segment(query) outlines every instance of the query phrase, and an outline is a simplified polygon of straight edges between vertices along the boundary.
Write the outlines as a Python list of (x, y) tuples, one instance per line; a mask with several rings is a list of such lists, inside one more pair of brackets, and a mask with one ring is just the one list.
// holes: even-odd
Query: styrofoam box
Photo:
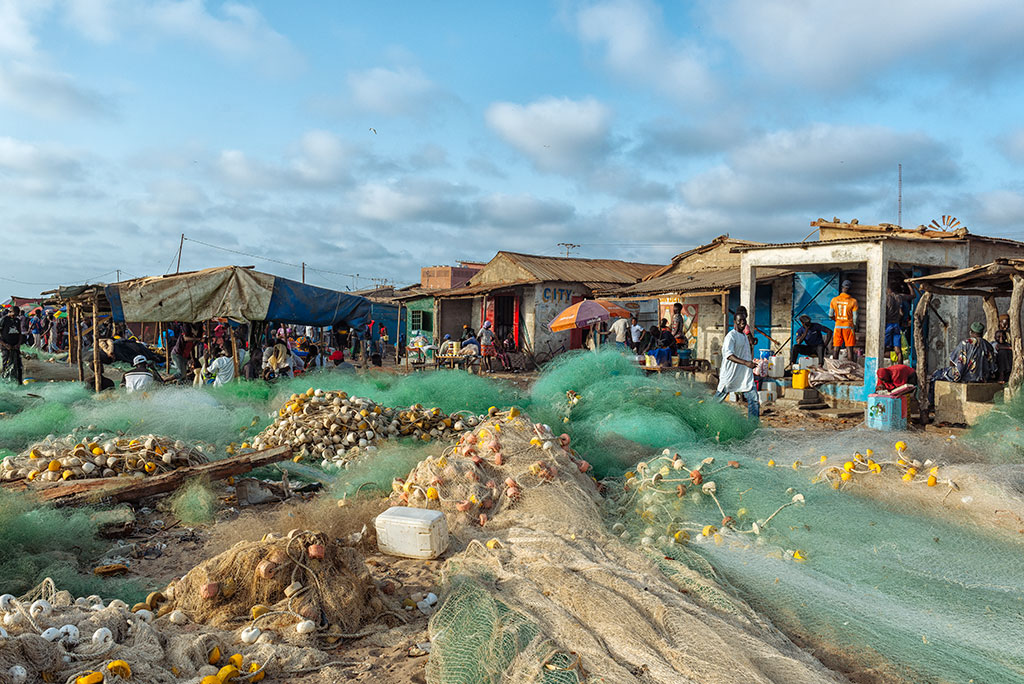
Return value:
[(377, 516), (375, 524), (379, 549), (384, 553), (404, 557), (422, 559), (433, 559), (442, 554), (449, 545), (449, 533), (446, 519), (442, 511), (408, 507), (394, 506)]

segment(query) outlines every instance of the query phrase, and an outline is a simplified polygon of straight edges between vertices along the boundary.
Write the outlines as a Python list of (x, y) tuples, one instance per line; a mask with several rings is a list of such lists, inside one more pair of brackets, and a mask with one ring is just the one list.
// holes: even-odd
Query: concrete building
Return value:
[[(740, 300), (756, 318), (758, 309), (766, 305), (756, 294), (764, 277), (775, 278), (781, 268), (795, 273), (788, 303), (772, 301), (772, 309), (789, 310), (790, 326), (795, 329), (798, 312), (807, 310), (812, 318), (832, 327), (827, 319), (827, 302), (835, 295), (842, 280), (850, 280), (854, 285), (852, 293), (860, 302), (860, 319), (856, 333), (863, 359), (865, 379), (862, 385), (827, 386), (822, 390), (838, 399), (862, 401), (875, 389), (875, 372), (881, 362), (884, 366), (885, 296), (889, 280), (900, 281), (933, 273), (991, 262), (997, 257), (1024, 257), (1024, 242), (974, 235), (962, 228), (957, 230), (903, 229), (889, 224), (865, 225), (820, 219), (810, 224), (819, 230), (819, 240), (794, 243), (733, 246), (730, 250), (740, 255)], [(929, 373), (943, 363), (957, 343), (966, 336), (971, 322), (986, 319), (979, 302), (962, 298), (947, 298), (930, 308), (925, 337), (928, 344)], [(1006, 301), (999, 304), (1005, 311)]]
[[(501, 251), (463, 286), (402, 298), (410, 313), (409, 330), (425, 330), (438, 341), (446, 334), (459, 337), (465, 324), (478, 329), (486, 319), (491, 321), (496, 333), (502, 337), (512, 334), (518, 346), (546, 352), (578, 348), (582, 345), (582, 331), (551, 333), (546, 325), (566, 307), (600, 292), (635, 283), (662, 266), (606, 259), (587, 259), (540, 256)], [(428, 330), (423, 311), (433, 313)], [(421, 325), (417, 328), (412, 319), (414, 313)], [(633, 307), (640, 313), (642, 306), (632, 302)]]

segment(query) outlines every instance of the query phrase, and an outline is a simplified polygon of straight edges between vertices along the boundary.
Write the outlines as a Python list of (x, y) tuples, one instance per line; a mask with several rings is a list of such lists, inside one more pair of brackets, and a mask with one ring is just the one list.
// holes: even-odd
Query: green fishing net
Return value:
[(195, 526), (208, 524), (213, 522), (218, 505), (217, 497), (207, 483), (196, 478), (177, 490), (170, 500), (171, 509), (175, 516), (186, 526)]
[[(1024, 646), (1017, 629), (1024, 603), (1024, 576), (1019, 569), (1024, 546), (1018, 534), (979, 524), (976, 515), (987, 515), (988, 505), (979, 499), (1000, 489), (997, 482), (928, 487), (923, 476), (906, 481), (890, 472), (856, 477), (839, 491), (818, 478), (824, 455), (834, 467), (872, 448), (879, 460), (895, 458), (890, 434), (861, 430), (829, 434), (761, 430), (747, 442), (679, 450), (683, 468), (676, 471), (669, 456), (656, 459), (635, 478), (612, 485), (609, 524), (624, 540), (648, 551), (653, 556), (671, 558), (705, 575), (709, 572), (826, 663), (842, 671), (871, 671), (873, 682), (1024, 682)], [(966, 456), (961, 446), (940, 437), (906, 436), (911, 455), (961, 463)], [(695, 485), (688, 472), (710, 456), (715, 463), (703, 466), (703, 485)], [(713, 480), (721, 509), (701, 487)], [(963, 463), (950, 471), (963, 478), (970, 470)], [(763, 522), (783, 504), (789, 504), (766, 526)], [(736, 522), (723, 527), (723, 512)]]
[(60, 509), (40, 505), (35, 499), (27, 495), (0, 489), (0, 592), (21, 595), (49, 576), (62, 588), (70, 591), (76, 596), (98, 595), (136, 602), (145, 597), (145, 591), (138, 583), (114, 578), (106, 579), (87, 573), (87, 569), (111, 545), (98, 537), (97, 524), (92, 518), (92, 511), (86, 508)]

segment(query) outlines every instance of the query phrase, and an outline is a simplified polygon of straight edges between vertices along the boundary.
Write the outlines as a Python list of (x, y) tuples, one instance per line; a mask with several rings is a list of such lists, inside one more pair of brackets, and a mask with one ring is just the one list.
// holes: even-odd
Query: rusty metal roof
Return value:
[(661, 268), (660, 264), (649, 264), (608, 259), (591, 259), (541, 256), (502, 251), (495, 258), (503, 257), (535, 276), (536, 282), (553, 281), (592, 283), (628, 284), (637, 282), (645, 276)]
[[(715, 271), (708, 271), (689, 274), (685, 273), (671, 273), (603, 293), (630, 297), (645, 296), (661, 296), (686, 294), (692, 296), (715, 294), (725, 292), (740, 285), (740, 268)], [(760, 281), (792, 275), (795, 271), (791, 269), (777, 268), (758, 268), (757, 276)]]
[(733, 243), (738, 246), (753, 245), (762, 244), (755, 241), (751, 241), (732, 238), (726, 233), (715, 238), (708, 243), (698, 246), (674, 256), (669, 264), (662, 267), (650, 273), (642, 279), (649, 280), (663, 275), (673, 268), (678, 263), (692, 256), (707, 252), (722, 244), (729, 243)]

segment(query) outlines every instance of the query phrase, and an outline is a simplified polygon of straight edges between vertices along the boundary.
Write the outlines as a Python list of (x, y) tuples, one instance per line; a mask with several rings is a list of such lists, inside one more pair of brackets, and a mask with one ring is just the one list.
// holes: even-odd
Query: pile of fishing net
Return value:
[(227, 629), (243, 624), (238, 635), (243, 643), (267, 642), (273, 633), (279, 638), (295, 643), (309, 643), (318, 637), (339, 638), (352, 635), (390, 611), (385, 605), (359, 552), (353, 547), (318, 532), (294, 530), (284, 538), (269, 534), (260, 541), (240, 542), (224, 552), (201, 563), (163, 591), (168, 601), (160, 608), (160, 615)]
[(439, 458), (427, 459), (394, 485), (393, 502), (445, 511), (457, 549), (444, 564), (445, 590), (443, 604), (430, 620), (431, 655), (426, 669), (429, 684), (521, 682), (574, 683), (599, 680), (621, 682), (784, 683), (839, 681), (739, 600), (723, 591), (713, 576), (705, 576), (682, 563), (636, 549), (609, 534), (603, 519), (604, 502), (587, 461), (573, 449), (572, 439), (511, 410), (492, 416)]
[(151, 434), (132, 437), (102, 433), (86, 436), (73, 433), (62, 437), (49, 437), (33, 445), (17, 457), (5, 457), (0, 465), (0, 480), (9, 481), (25, 479), (29, 481), (53, 482), (88, 478), (153, 475), (207, 462), (201, 447), (197, 448), (182, 441)]
[(433, 440), (449, 441), (465, 430), (477, 424), (478, 419), (475, 415), (445, 414), (438, 408), (426, 408), (420, 403), (405, 409), (386, 407), (366, 398), (350, 396), (345, 392), (310, 388), (305, 393), (292, 395), (280, 409), (274, 422), (252, 440), (252, 449), (262, 449), (285, 445), (292, 446), (298, 460), (308, 457), (325, 465), (343, 465), (359, 455), (361, 451), (374, 451), (378, 441), (384, 439), (410, 438), (427, 444)]
[(665, 559), (658, 564), (676, 579), (675, 568), (685, 568), (693, 577), (712, 578), (731, 595), (738, 596), (826, 664), (858, 681), (872, 684), (977, 681), (1024, 681), (1024, 643), (1016, 636), (1024, 585), (1018, 565), (1023, 552), (1024, 504), (1021, 500), (1024, 465), (987, 465), (954, 437), (906, 433), (894, 444), (890, 433), (859, 429), (839, 433), (775, 430), (761, 432), (749, 442), (693, 448), (645, 459), (619, 479), (606, 481), (612, 530), (628, 545)]
[(259, 682), (265, 677), (288, 678), (312, 672), (331, 663), (331, 656), (312, 645), (300, 646), (264, 642), (252, 644), (242, 642), (232, 633), (190, 623), (173, 614), (157, 619), (163, 598), (159, 593), (152, 593), (146, 602), (131, 608), (121, 600), (104, 601), (97, 595), (75, 598), (48, 579), (19, 599), (9, 594), (0, 597), (4, 628), (0, 633), (0, 683), (21, 684), (28, 682), (73, 682), (77, 684), (93, 684), (132, 681), (165, 684), (187, 680), (215, 684), (231, 681)]

